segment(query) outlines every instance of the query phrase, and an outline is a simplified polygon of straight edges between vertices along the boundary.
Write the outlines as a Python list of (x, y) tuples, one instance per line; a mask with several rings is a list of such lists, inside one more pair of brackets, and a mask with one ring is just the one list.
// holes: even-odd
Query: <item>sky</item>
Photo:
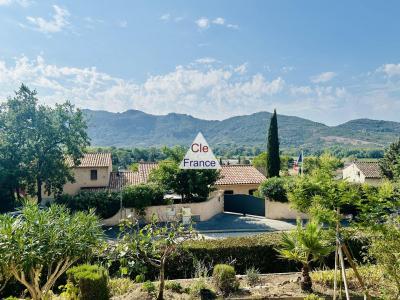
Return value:
[(358, 118), (364, 118), (400, 121), (400, 1), (381, 1), (355, 0), (339, 1), (236, 0), (128, 1), (92, 1), (0, 0), (0, 101), (5, 101), (23, 83), (37, 90), (40, 101), (49, 105), (69, 100), (78, 107), (117, 112), (134, 109), (154, 114), (182, 113), (205, 119), (223, 119), (233, 116), (277, 109), (278, 114), (293, 115), (332, 125)]

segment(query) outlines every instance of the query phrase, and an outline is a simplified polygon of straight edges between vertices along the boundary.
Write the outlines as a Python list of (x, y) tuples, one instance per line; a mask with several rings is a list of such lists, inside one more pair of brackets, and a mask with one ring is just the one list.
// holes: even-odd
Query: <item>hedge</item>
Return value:
[(79, 193), (73, 196), (65, 194), (56, 199), (56, 203), (64, 205), (73, 211), (85, 211), (94, 208), (97, 215), (105, 219), (111, 217), (117, 213), (120, 207), (120, 201), (121, 197), (120, 193), (116, 192), (104, 191), (80, 191)]
[[(196, 261), (200, 261), (209, 267), (219, 264), (227, 263), (232, 264), (238, 274), (246, 274), (246, 270), (252, 267), (256, 267), (261, 273), (269, 273), (298, 271), (300, 266), (293, 262), (280, 258), (276, 250), (280, 243), (281, 233), (269, 233), (248, 237), (235, 237), (223, 239), (209, 240), (201, 240), (186, 242), (181, 251), (167, 262), (166, 274), (169, 279), (184, 278), (191, 278), (195, 272), (195, 267)], [(345, 240), (356, 260), (361, 262), (365, 251), (363, 247), (367, 245), (367, 238), (353, 239), (354, 234), (352, 230), (346, 230), (343, 234)], [(334, 267), (334, 254), (333, 254), (325, 260), (325, 264), (329, 267)], [(158, 273), (153, 270), (148, 275), (151, 277)]]

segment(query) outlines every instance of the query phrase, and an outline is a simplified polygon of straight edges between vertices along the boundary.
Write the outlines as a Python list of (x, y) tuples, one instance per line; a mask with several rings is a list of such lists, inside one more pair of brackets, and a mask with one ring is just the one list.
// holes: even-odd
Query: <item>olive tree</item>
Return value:
[(118, 246), (121, 254), (120, 257), (123, 261), (132, 260), (146, 264), (159, 269), (159, 278), (160, 282), (157, 300), (164, 300), (165, 272), (166, 261), (175, 253), (179, 250), (183, 242), (188, 239), (193, 238), (194, 234), (191, 227), (185, 227), (181, 222), (169, 222), (164, 225), (158, 224), (156, 219), (153, 215), (152, 222), (140, 229), (138, 222), (127, 221), (126, 219), (122, 226), (122, 231)]
[(103, 234), (98, 219), (93, 212), (88, 213), (80, 212), (71, 215), (69, 210), (62, 206), (54, 205), (47, 209), (42, 210), (33, 204), (25, 204), (21, 215), (14, 217), (7, 215), (0, 215), (0, 265), (6, 266), (13, 277), (27, 288), (33, 300), (39, 300), (46, 296), (60, 276), (73, 264), (79, 259), (83, 259), (91, 255), (94, 249), (99, 248)]

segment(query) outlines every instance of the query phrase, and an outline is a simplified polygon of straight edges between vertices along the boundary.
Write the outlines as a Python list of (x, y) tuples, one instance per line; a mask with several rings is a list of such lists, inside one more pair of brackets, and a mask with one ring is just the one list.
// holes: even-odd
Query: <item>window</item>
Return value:
[(234, 191), (232, 190), (226, 190), (225, 189), (224, 194), (234, 194)]
[(97, 174), (98, 176), (97, 171), (98, 170), (91, 170), (90, 173), (90, 179), (93, 180), (97, 180)]

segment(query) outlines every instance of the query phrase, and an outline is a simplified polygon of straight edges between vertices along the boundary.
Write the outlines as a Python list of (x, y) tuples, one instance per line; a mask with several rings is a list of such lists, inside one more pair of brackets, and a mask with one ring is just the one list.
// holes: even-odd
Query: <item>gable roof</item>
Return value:
[(353, 163), (355, 164), (355, 166), (363, 173), (366, 178), (382, 178), (381, 170), (378, 162), (361, 162), (357, 161)]
[(221, 178), (217, 180), (216, 185), (222, 185), (243, 184), (259, 184), (265, 180), (266, 180), (266, 177), (252, 165), (223, 165), (221, 169)]
[(75, 166), (73, 161), (70, 157), (66, 158), (68, 166), (77, 168), (96, 167), (107, 167), (111, 165), (112, 165), (111, 153), (85, 153), (83, 157), (80, 160), (80, 164), (76, 166)]

